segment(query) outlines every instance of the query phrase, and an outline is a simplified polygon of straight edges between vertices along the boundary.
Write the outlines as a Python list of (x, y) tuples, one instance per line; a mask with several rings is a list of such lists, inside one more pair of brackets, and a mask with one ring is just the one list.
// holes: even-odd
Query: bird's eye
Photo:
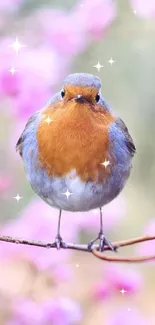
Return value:
[(63, 88), (61, 92), (61, 97), (63, 98), (65, 95), (65, 90)]
[(97, 94), (95, 100), (96, 98), (96, 102), (98, 102), (100, 100), (100, 96), (101, 95)]

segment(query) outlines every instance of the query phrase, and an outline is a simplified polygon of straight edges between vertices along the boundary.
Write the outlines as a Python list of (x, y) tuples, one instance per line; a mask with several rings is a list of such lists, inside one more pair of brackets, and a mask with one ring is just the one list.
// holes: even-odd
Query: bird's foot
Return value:
[(102, 252), (104, 251), (104, 247), (107, 246), (109, 247), (109, 249), (116, 252), (116, 248), (112, 245), (110, 241), (107, 240), (103, 233), (104, 232), (100, 232), (97, 237), (88, 244), (88, 251), (91, 251), (94, 243), (98, 240), (100, 241), (99, 246), (99, 251)]
[(59, 250), (61, 248), (67, 248), (67, 244), (64, 242), (63, 241), (61, 236), (59, 235), (58, 234), (55, 238), (55, 240), (51, 245), (55, 247)]

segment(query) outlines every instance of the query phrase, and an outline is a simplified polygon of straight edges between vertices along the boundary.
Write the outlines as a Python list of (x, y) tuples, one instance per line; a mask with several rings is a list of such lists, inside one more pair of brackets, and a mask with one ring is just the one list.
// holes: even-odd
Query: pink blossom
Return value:
[[(115, 225), (121, 220), (125, 217), (125, 201), (122, 195), (121, 195), (111, 202), (102, 208), (103, 218), (104, 230), (114, 229)], [(83, 212), (75, 213), (75, 218), (74, 216), (75, 221), (79, 227), (83, 230), (90, 232), (91, 231), (95, 232), (99, 231), (100, 219), (100, 211), (99, 209), (95, 209), (88, 212)]]
[(22, 3), (24, 3), (25, 0), (6, 0), (4, 1), (0, 1), (0, 10), (3, 11), (15, 11), (19, 8)]
[(132, 8), (134, 9), (132, 10), (135, 10), (138, 15), (142, 17), (147, 18), (155, 17), (155, 1), (153, 0), (146, 0), (148, 1), (140, 0), (130, 0)]
[(79, 305), (77, 304), (72, 300), (66, 297), (61, 296), (60, 298), (47, 301), (44, 304), (43, 309), (46, 316), (46, 323), (48, 324), (67, 325), (79, 324), (82, 318), (82, 313)]
[(52, 298), (43, 302), (38, 302), (25, 298), (19, 298), (14, 300), (12, 304), (12, 318), (7, 325), (14, 324), (18, 324), (27, 325), (31, 324), (40, 325), (46, 324), (69, 325), (74, 325), (80, 322), (82, 317), (82, 313), (79, 305), (75, 302), (69, 298), (65, 297), (59, 297), (61, 298), (54, 299)]
[(68, 58), (81, 52), (86, 47), (88, 43), (86, 38), (85, 31), (81, 26), (81, 25), (72, 12), (67, 12), (59, 10), (53, 10), (45, 9), (39, 11), (37, 18), (41, 25), (44, 36), (48, 44), (55, 48), (55, 49), (59, 54), (63, 55)]
[(25, 325), (33, 324), (37, 325), (41, 325), (45, 324), (45, 317), (44, 312), (42, 306), (41, 306), (35, 301), (30, 300), (26, 298), (16, 298), (18, 299), (14, 299), (12, 303), (12, 318), (8, 323), (7, 325), (13, 324), (20, 325), (20, 324)]
[[(21, 86), (21, 79), (19, 75), (17, 74), (16, 73), (13, 77), (12, 75), (9, 71), (9, 69), (3, 69), (2, 73), (1, 71), (0, 81), (1, 85), (0, 84), (1, 91), (4, 95), (9, 96), (17, 96), (19, 94)], [(10, 68), (11, 70), (11, 65)]]
[[(71, 264), (63, 264), (63, 266), (58, 264), (58, 265), (55, 266), (55, 268), (52, 268), (51, 273), (52, 278), (54, 278), (56, 283), (59, 284), (59, 283), (64, 281), (71, 280), (71, 279), (73, 275), (73, 269), (71, 268)], [(50, 268), (49, 271), (50, 273)]]
[[(0, 58), (3, 64), (0, 68), (0, 93), (2, 97), (9, 96), (12, 101), (12, 104), (10, 104), (10, 113), (16, 116), (21, 118), (26, 119), (35, 111), (41, 108), (49, 99), (55, 91), (56, 84), (59, 82), (65, 70), (65, 62), (63, 58), (58, 56), (58, 55), (51, 47), (45, 46), (39, 46), (35, 49), (29, 48), (23, 48), (22, 51), (18, 57), (10, 46), (13, 42), (13, 40), (7, 40), (0, 44)], [(13, 76), (10, 71), (12, 64), (16, 71)]]
[(113, 314), (107, 322), (107, 325), (129, 325), (133, 324), (142, 325), (146, 325), (150, 324), (147, 318), (147, 321), (142, 314), (141, 314), (139, 310), (131, 307), (131, 309), (130, 311), (128, 306), (127, 306), (123, 308), (122, 308)]
[[(136, 254), (143, 256), (154, 255), (155, 253), (155, 240), (152, 240), (145, 242), (138, 244), (137, 243)], [(153, 218), (148, 224), (145, 229), (144, 234), (144, 236), (154, 236), (155, 234), (155, 221)]]
[(36, 18), (40, 25), (41, 33), (48, 44), (55, 48), (55, 49), (59, 54), (63, 55), (69, 59), (72, 56), (82, 52), (90, 44), (91, 38), (100, 38), (104, 31), (113, 20), (115, 18), (116, 10), (114, 2), (106, 0), (97, 0), (95, 1), (86, 0), (78, 2), (69, 12), (59, 10), (52, 10), (46, 9), (38, 11)]
[(104, 281), (101, 281), (97, 283), (96, 284), (93, 289), (92, 292), (92, 296), (93, 300), (99, 301), (102, 300), (109, 298), (111, 296), (112, 292), (111, 284), (108, 283)]
[(105, 275), (107, 282), (109, 282), (114, 291), (118, 292), (122, 290), (122, 289), (126, 291), (125, 295), (126, 294), (134, 293), (140, 290), (142, 285), (142, 279), (141, 274), (134, 269), (129, 268), (116, 265), (110, 265), (105, 268)]
[(109, 266), (104, 266), (103, 272), (102, 279), (97, 282), (94, 287), (92, 295), (92, 298), (96, 300), (104, 300), (105, 298), (109, 298), (113, 293), (122, 294), (119, 292), (123, 289), (127, 292), (124, 294), (129, 294), (134, 293), (140, 290), (142, 285), (142, 278), (140, 273), (133, 269), (131, 269), (116, 265), (107, 265)]
[(4, 174), (0, 174), (0, 194), (3, 195), (1, 194), (5, 195), (5, 192), (9, 190), (12, 186), (13, 182), (12, 177), (8, 175), (7, 176), (5, 172)]
[(26, 124), (27, 119), (37, 110), (42, 108), (47, 101), (50, 97), (50, 93), (45, 88), (47, 87), (41, 87), (38, 85), (36, 85), (36, 88), (34, 87), (24, 89), (16, 99), (12, 101), (13, 108), (13, 112), (12, 112), (17, 118), (24, 119)]
[(77, 19), (80, 23), (80, 26), (82, 26), (84, 31), (91, 37), (95, 39), (96, 39), (100, 38), (103, 34), (105, 30), (111, 24), (114, 19), (116, 15), (116, 6), (114, 1), (104, 0), (97, 0), (93, 1), (87, 0), (82, 0), (77, 3), (77, 4), (74, 9), (75, 15)]
[(61, 77), (61, 73), (63, 73), (64, 67), (63, 63), (63, 59), (59, 58), (54, 51), (49, 48), (43, 47), (45, 48), (40, 47), (40, 48), (33, 50), (25, 51), (18, 62), (18, 69), (21, 76), (21, 87), (20, 92), (14, 100), (13, 106), (14, 108), (14, 112), (18, 117), (26, 119), (35, 111), (42, 108), (42, 107), (49, 99), (52, 95), (56, 85)]
[[(21, 237), (26, 239), (35, 240), (40, 240), (50, 242), (54, 241), (55, 238), (59, 211), (49, 206), (41, 200), (39, 198), (38, 200), (32, 201), (24, 210), (19, 217), (12, 221), (7, 224), (1, 232), (3, 235), (7, 235)], [(9, 245), (6, 243), (2, 243), (0, 247), (0, 252), (1, 258), (6, 259), (17, 258), (21, 259), (26, 259), (33, 262), (38, 268), (43, 270), (51, 267), (51, 265), (57, 265), (61, 259), (61, 263), (65, 262), (67, 258), (71, 256), (71, 251), (67, 250), (66, 251), (62, 250), (58, 251), (55, 249), (47, 249), (25, 245)], [(62, 220), (62, 224), (61, 231), (64, 241), (68, 242), (72, 242), (76, 239), (78, 234), (76, 226), (69, 219), (67, 223), (65, 223)], [(63, 212), (63, 220), (66, 213), (68, 212)]]
[(20, 89), (20, 80), (19, 75), (14, 75), (14, 78), (9, 71), (12, 67), (13, 62), (16, 65), (17, 56), (10, 46), (13, 42), (13, 40), (6, 38), (0, 42), (0, 61), (4, 63), (0, 66), (0, 95), (3, 96), (16, 96), (18, 93)]

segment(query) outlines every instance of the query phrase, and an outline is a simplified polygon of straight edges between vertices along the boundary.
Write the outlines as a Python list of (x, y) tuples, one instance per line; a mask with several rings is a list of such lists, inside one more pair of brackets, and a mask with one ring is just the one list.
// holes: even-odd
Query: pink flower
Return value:
[(114, 313), (107, 322), (107, 325), (129, 325), (133, 324), (142, 325), (146, 325), (150, 324), (149, 321), (144, 318), (143, 314), (141, 314), (139, 310), (136, 309), (131, 307), (131, 310), (127, 309), (129, 308), (127, 305), (125, 309), (125, 307)]
[(13, 182), (12, 177), (7, 175), (4, 173), (5, 174), (0, 174), (0, 192), (1, 196), (3, 194), (5, 197), (5, 192), (9, 190), (12, 186)]
[(82, 313), (79, 305), (69, 298), (65, 297), (59, 297), (61, 298), (47, 300), (41, 303), (24, 298), (15, 299), (12, 304), (12, 318), (7, 325), (14, 324), (19, 325), (17, 324), (27, 325), (31, 324), (40, 325), (52, 324), (63, 325), (74, 325), (80, 322), (82, 318)]
[[(62, 77), (65, 70), (65, 60), (56, 53), (51, 47), (47, 46), (39, 46), (35, 49), (27, 48), (22, 48), (22, 55), (17, 56), (13, 50), (10, 46), (13, 42), (13, 40), (7, 40), (1, 43), (0, 48), (0, 58), (4, 65), (0, 67), (0, 92), (1, 96), (5, 98), (9, 96), (11, 100), (10, 107), (10, 113), (15, 116), (21, 118), (26, 119), (35, 111), (42, 108), (43, 105), (48, 101), (55, 91), (56, 85)], [(17, 70), (16, 71), (13, 76), (10, 71), (12, 63), (14, 63), (13, 67)]]
[(46, 40), (47, 44), (50, 44), (60, 54), (65, 56), (69, 60), (72, 56), (82, 52), (86, 49), (90, 43), (91, 38), (100, 38), (107, 26), (112, 22), (115, 17), (116, 12), (114, 2), (106, 0), (97, 0), (95, 1), (85, 0), (79, 2), (68, 12), (60, 10), (52, 10), (46, 9), (38, 11), (36, 19), (39, 22), (41, 33)]
[[(10, 70), (6, 68), (1, 72), (0, 79), (0, 85), (1, 91), (4, 95), (14, 97), (12, 96), (17, 96), (19, 94), (21, 86), (21, 79), (19, 75), (17, 74), (16, 73), (13, 77), (12, 74), (8, 71)], [(11, 70), (11, 65), (10, 68)]]
[[(125, 217), (125, 201), (122, 195), (121, 195), (107, 205), (103, 207), (102, 212), (103, 210), (103, 220), (104, 230), (110, 230), (114, 229), (115, 225), (117, 225), (120, 220)], [(74, 216), (75, 221), (79, 227), (80, 228), (88, 232), (99, 232), (100, 220), (100, 213), (99, 209), (95, 209), (88, 212), (83, 212), (75, 213), (75, 218)], [(114, 235), (114, 230), (113, 233)]]
[[(54, 241), (56, 235), (56, 231), (59, 211), (49, 206), (41, 200), (39, 199), (31, 202), (24, 210), (21, 214), (21, 216), (12, 221), (7, 224), (1, 232), (1, 234), (6, 235), (21, 237), (27, 239), (34, 240), (38, 240), (50, 242)], [(61, 260), (61, 263), (65, 262), (67, 258), (71, 257), (71, 251), (67, 250), (66, 251), (62, 250), (58, 251), (55, 249), (47, 249), (25, 245), (11, 245), (7, 243), (1, 243), (0, 250), (1, 258), (6, 259), (16, 258), (23, 259), (30, 261), (37, 266), (41, 270), (49, 269), (53, 265), (57, 265)], [(63, 219), (62, 221), (61, 233), (65, 242), (71, 242), (76, 239), (78, 234), (76, 227), (69, 218), (65, 224)], [(64, 212), (62, 220), (67, 213), (67, 212)]]
[[(64, 281), (71, 280), (71, 279), (73, 275), (73, 269), (72, 269), (70, 264), (63, 264), (63, 267), (62, 265), (58, 265), (54, 267), (56, 268), (52, 268), (51, 273), (52, 278), (54, 278), (55, 282), (55, 283), (59, 284), (59, 283)], [(50, 273), (50, 268), (49, 271)]]
[(140, 274), (140, 273), (133, 269), (125, 267), (113, 265), (110, 265), (105, 268), (105, 275), (104, 275), (109, 283), (110, 283), (113, 290), (118, 292), (122, 290), (122, 289), (126, 291), (125, 295), (126, 294), (134, 293), (140, 290), (142, 285), (142, 278)]
[(140, 16), (146, 18), (148, 18), (155, 17), (155, 1), (153, 0), (146, 0), (148, 1), (140, 0), (130, 0), (132, 8), (134, 9), (132, 10), (136, 10), (136, 13)]
[[(138, 244), (137, 245), (136, 250), (136, 254), (143, 256), (154, 255), (155, 255), (155, 240), (152, 240)], [(155, 221), (153, 218), (148, 224), (146, 227), (145, 231), (144, 232), (144, 236), (154, 236), (155, 234)]]
[(21, 81), (19, 75), (17, 77), (16, 73), (13, 77), (12, 75), (9, 71), (11, 68), (13, 63), (16, 65), (17, 56), (13, 50), (10, 46), (13, 42), (13, 40), (9, 39), (5, 38), (7, 39), (3, 39), (0, 43), (0, 61), (4, 63), (0, 67), (0, 95), (3, 96), (15, 96), (19, 93), (20, 89), (20, 83)]
[(67, 325), (72, 325), (79, 324), (82, 318), (82, 313), (79, 305), (77, 304), (72, 300), (66, 297), (61, 297), (56, 300), (50, 300), (45, 302), (43, 306), (43, 309), (46, 316), (46, 323), (48, 324)]
[(36, 84), (36, 88), (34, 87), (24, 89), (16, 99), (12, 101), (13, 106), (13, 114), (17, 117), (25, 120), (25, 125), (27, 120), (36, 110), (41, 109), (50, 97), (50, 93), (45, 88), (47, 87), (39, 87), (41, 86)]
[(64, 65), (63, 60), (51, 49), (47, 47), (39, 47), (38, 49), (26, 51), (22, 54), (21, 58), (18, 62), (18, 72), (21, 76), (21, 87), (20, 92), (14, 100), (13, 106), (15, 114), (19, 117), (26, 119), (35, 111), (42, 108), (42, 107), (52, 96), (56, 86), (61, 77), (61, 72), (63, 75)]
[(19, 8), (22, 3), (24, 3), (25, 0), (6, 0), (4, 1), (0, 1), (0, 10), (3, 11), (15, 11)]
[(110, 284), (104, 281), (101, 281), (97, 283), (96, 284), (93, 289), (92, 292), (92, 299), (98, 301), (100, 301), (106, 299), (110, 297), (112, 293), (112, 289)]
[(104, 0), (97, 0), (93, 1), (87, 0), (82, 0), (77, 3), (77, 4), (74, 9), (75, 15), (77, 19), (80, 23), (80, 26), (82, 26), (84, 30), (88, 35), (89, 36), (95, 39), (96, 39), (100, 38), (103, 34), (105, 30), (111, 24), (114, 19), (116, 15), (116, 6), (114, 1)]
[(38, 20), (41, 24), (43, 33), (47, 43), (51, 45), (60, 55), (63, 55), (69, 59), (71, 56), (76, 55), (86, 48), (88, 43), (86, 38), (85, 31), (81, 26), (72, 12), (67, 12), (59, 10), (52, 10), (46, 9), (38, 12)]
[(12, 303), (12, 314), (13, 312), (12, 318), (8, 323), (7, 325), (13, 324), (20, 325), (20, 324), (25, 325), (33, 324), (37, 325), (41, 325), (45, 324), (45, 317), (44, 312), (42, 306), (41, 306), (35, 301), (30, 300), (26, 298), (16, 298), (18, 299), (14, 299)]
[(107, 265), (109, 266), (104, 266), (103, 272), (102, 279), (96, 283), (94, 289), (93, 288), (92, 298), (96, 300), (105, 300), (103, 299), (108, 298), (112, 295), (116, 293), (120, 295), (121, 294), (120, 292), (122, 289), (126, 291), (125, 294), (129, 294), (134, 293), (140, 290), (142, 285), (142, 278), (141, 276), (136, 270), (114, 265)]

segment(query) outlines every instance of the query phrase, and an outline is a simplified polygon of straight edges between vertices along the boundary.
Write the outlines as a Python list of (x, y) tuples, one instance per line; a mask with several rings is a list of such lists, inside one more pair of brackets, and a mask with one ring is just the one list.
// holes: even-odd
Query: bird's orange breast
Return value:
[(39, 160), (41, 167), (46, 169), (47, 173), (51, 176), (62, 177), (73, 170), (76, 170), (76, 174), (85, 182), (91, 180), (95, 182), (102, 181), (106, 175), (110, 172), (110, 165), (106, 168), (102, 163), (106, 160), (111, 160), (108, 150), (109, 143), (108, 132), (109, 126), (116, 118), (108, 112), (95, 112), (85, 105), (81, 105), (71, 102), (64, 105), (61, 100), (60, 102), (53, 106), (49, 105), (42, 114), (40, 123), (37, 132)]

